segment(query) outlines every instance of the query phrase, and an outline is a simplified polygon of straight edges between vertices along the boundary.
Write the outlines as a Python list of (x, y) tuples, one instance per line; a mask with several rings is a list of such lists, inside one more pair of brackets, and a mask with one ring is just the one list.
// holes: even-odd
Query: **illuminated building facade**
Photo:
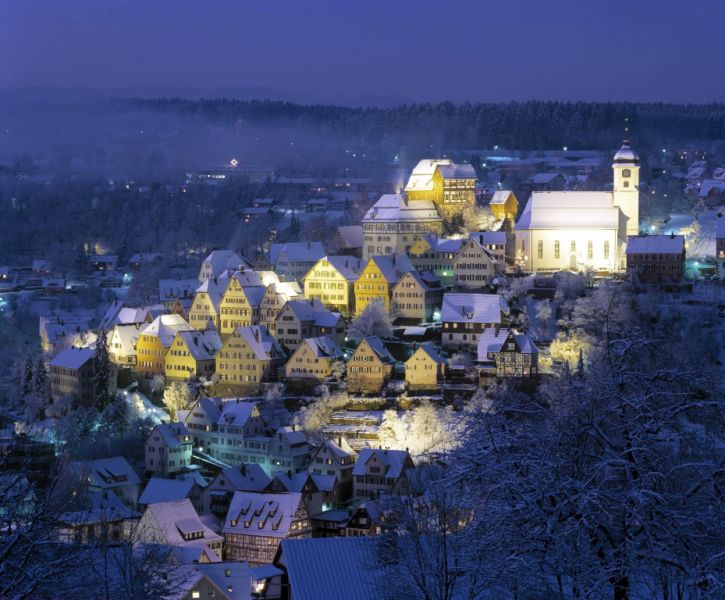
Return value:
[(466, 209), (475, 206), (476, 199), (475, 190), (477, 177), (473, 166), (469, 164), (458, 165), (447, 159), (424, 159), (419, 162), (412, 172), (404, 190), (407, 197), (410, 201), (430, 201), (435, 204), (443, 218), (447, 221), (462, 214)]

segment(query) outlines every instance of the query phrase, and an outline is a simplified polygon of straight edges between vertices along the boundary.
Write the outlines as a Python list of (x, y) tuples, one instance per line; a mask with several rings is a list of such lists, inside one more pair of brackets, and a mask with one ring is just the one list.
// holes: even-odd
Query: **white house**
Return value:
[(479, 338), (486, 328), (500, 326), (508, 323), (508, 306), (504, 298), (497, 294), (459, 293), (448, 293), (444, 295), (441, 313), (442, 329), (442, 345), (446, 348), (463, 348), (476, 352)]
[(156, 425), (147, 438), (145, 444), (145, 470), (166, 477), (174, 473), (187, 469), (191, 463), (192, 451), (192, 437), (189, 431), (183, 423), (169, 423)]

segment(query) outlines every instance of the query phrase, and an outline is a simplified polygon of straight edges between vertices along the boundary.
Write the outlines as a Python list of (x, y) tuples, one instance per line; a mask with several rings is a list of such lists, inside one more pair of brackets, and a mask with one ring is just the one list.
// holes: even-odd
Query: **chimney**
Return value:
[(198, 336), (196, 336), (193, 338), (195, 346), (198, 346)]
[(290, 478), (291, 480), (292, 471), (290, 470), (288, 470), (287, 473), (288, 478)]
[(296, 424), (293, 423), (291, 426), (292, 431), (295, 432), (296, 430)]
[(341, 446), (341, 440), (342, 440), (341, 436), (338, 436), (338, 446), (342, 447)]
[(259, 342), (259, 330), (258, 328), (254, 328), (253, 330), (254, 336), (256, 342)]
[(242, 476), (246, 476), (246, 463), (242, 463), (240, 468)]

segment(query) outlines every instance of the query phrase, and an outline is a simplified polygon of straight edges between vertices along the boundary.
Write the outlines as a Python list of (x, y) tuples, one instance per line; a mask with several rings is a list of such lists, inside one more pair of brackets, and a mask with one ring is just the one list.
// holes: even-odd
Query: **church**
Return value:
[(598, 272), (612, 273), (626, 270), (626, 237), (639, 234), (639, 157), (626, 139), (613, 158), (613, 191), (596, 192), (590, 191), (550, 191), (532, 192), (515, 228), (516, 261), (525, 272), (552, 272), (570, 269), (579, 270), (590, 268)]

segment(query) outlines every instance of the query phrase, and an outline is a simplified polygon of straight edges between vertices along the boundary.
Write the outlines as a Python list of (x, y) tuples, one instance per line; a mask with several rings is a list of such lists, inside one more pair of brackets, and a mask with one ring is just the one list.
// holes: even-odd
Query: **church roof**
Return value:
[(556, 191), (557, 192), (532, 192), (530, 197), (516, 225), (516, 230), (535, 229), (619, 229), (621, 210), (613, 204), (613, 197), (611, 192)]
[(631, 147), (628, 140), (624, 140), (623, 144), (619, 150), (615, 154), (613, 160), (614, 164), (631, 164), (635, 165), (640, 163), (639, 155)]

